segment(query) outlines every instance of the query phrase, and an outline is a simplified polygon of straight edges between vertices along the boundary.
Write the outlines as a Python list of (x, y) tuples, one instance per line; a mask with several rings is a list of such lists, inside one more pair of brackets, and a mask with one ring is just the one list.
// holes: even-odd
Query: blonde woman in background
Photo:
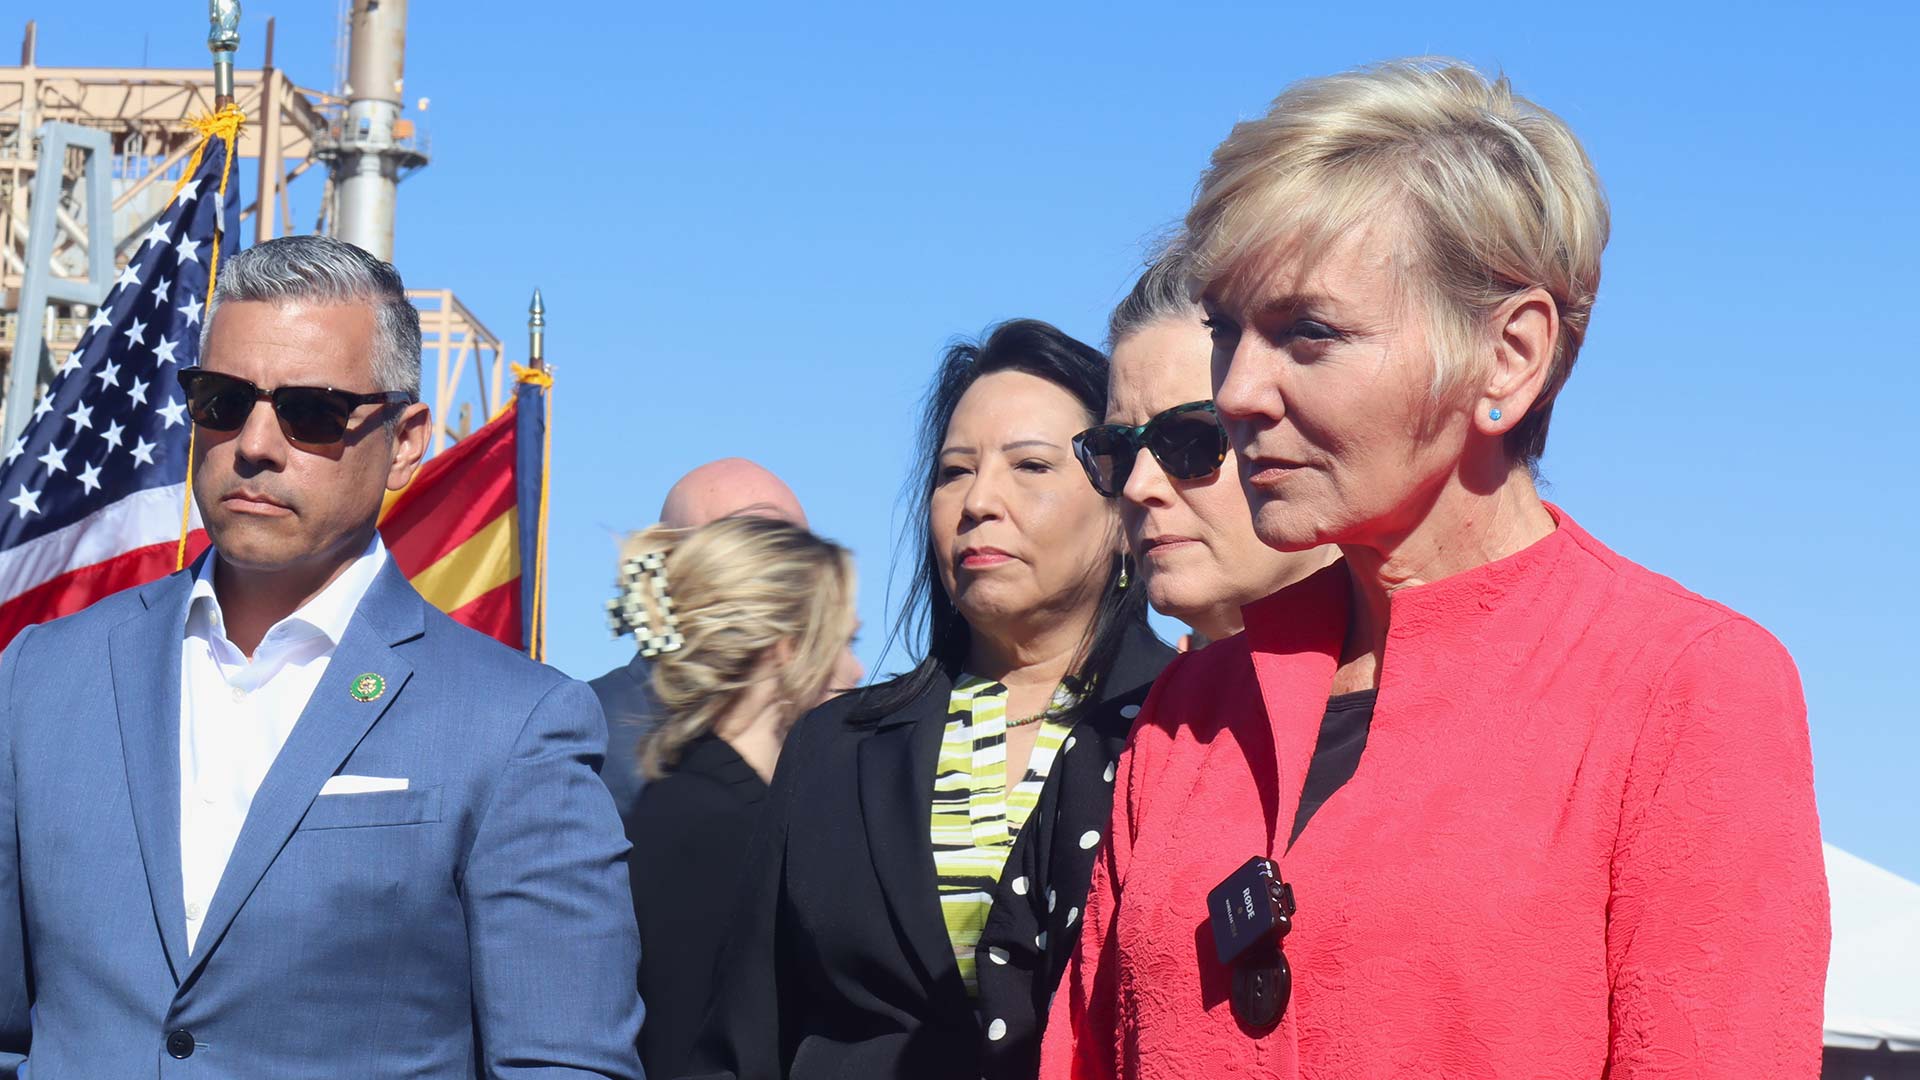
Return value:
[(640, 766), (648, 781), (626, 819), (633, 899), (642, 938), (641, 991), (648, 1010), (639, 1048), (648, 1075), (670, 1077), (678, 1074), (705, 1007), (744, 853), (787, 733), (796, 719), (835, 693), (856, 685), (865, 674), (849, 648), (856, 627), (854, 566), (848, 551), (795, 525), (763, 518), (727, 518), (691, 531), (657, 526), (637, 534), (626, 544), (618, 619), (651, 658), (651, 681), (663, 717), (640, 743)]

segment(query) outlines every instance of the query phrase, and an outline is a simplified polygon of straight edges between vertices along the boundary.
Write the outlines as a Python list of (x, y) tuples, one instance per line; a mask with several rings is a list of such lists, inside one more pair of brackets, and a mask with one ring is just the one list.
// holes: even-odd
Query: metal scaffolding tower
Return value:
[[(108, 251), (117, 271), (159, 215), (198, 138), (181, 121), (214, 110), (218, 91), (215, 69), (44, 67), (37, 65), (36, 25), (27, 22), (18, 67), (0, 67), (0, 367), (0, 388), (19, 387), (5, 396), (37, 395), (80, 338), (92, 313), (85, 294), (98, 275), (95, 252)], [(429, 161), (427, 141), (401, 110), (405, 0), (349, 0), (345, 80), (333, 93), (302, 86), (274, 65), (274, 23), (267, 20), (262, 65), (255, 70), (232, 66), (233, 51), (216, 43), (223, 10), (238, 18), (234, 0), (212, 0), (215, 31), (208, 45), (227, 58), (233, 101), (249, 117), (238, 154), (254, 192), (243, 200), (242, 221), (253, 223), (253, 243), (294, 231), (289, 187), (318, 164), (326, 177), (315, 229), (355, 243), (383, 258), (392, 259), (397, 182)], [(501, 341), (446, 289), (409, 291), (422, 310), (425, 359), (436, 373), (425, 381), (436, 421), (435, 448), (477, 426), (502, 404), (506, 359)], [(48, 124), (65, 124), (105, 134), (108, 214), (91, 211), (87, 160), (100, 158), (72, 140), (43, 144)], [(50, 235), (30, 238), (35, 177), (51, 168), (58, 178)], [(28, 371), (13, 372), (22, 319), (42, 319), (38, 362)], [(34, 311), (21, 311), (30, 253), (51, 285)], [(109, 223), (105, 245), (96, 245), (88, 216)], [(475, 374), (465, 387), (460, 383), (470, 362)]]

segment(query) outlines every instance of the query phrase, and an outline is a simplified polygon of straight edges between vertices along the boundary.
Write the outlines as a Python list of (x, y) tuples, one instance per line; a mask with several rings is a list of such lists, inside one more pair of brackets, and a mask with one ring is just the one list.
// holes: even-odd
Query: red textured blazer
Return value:
[[(1349, 602), (1343, 563), (1247, 609), (1248, 632), (1176, 661), (1157, 681), (1118, 774), (1111, 834), (1095, 876), (1079, 951), (1055, 999), (1044, 1043), (1042, 1078), (1251, 1077), (1314, 1080), (1385, 1077), (1813, 1078), (1818, 1076), (1829, 920), (1804, 704), (1791, 657), (1756, 624), (1614, 554), (1554, 508), (1558, 531), (1515, 556), (1394, 596), (1376, 711), (1359, 768), (1284, 854), (1267, 846), (1292, 821), (1335, 669)], [(1260, 1036), (1241, 1029), (1227, 1001), (1231, 975), (1217, 962), (1205, 918), (1205, 893), (1257, 852), (1277, 858), (1299, 904), (1285, 948), (1294, 976), (1292, 1003), (1279, 1026)]]

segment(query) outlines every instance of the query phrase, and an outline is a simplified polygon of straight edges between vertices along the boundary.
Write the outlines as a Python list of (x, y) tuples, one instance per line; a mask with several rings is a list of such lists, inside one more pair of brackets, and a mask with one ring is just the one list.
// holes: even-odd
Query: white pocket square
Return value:
[(409, 783), (407, 778), (391, 778), (342, 774), (330, 777), (319, 791), (320, 796), (407, 790)]

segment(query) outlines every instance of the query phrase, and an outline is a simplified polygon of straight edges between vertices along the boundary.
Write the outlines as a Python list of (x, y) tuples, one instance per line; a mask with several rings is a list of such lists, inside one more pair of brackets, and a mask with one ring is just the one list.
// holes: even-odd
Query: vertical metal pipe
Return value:
[(261, 148), (259, 153), (258, 194), (255, 224), (255, 244), (278, 236), (279, 187), (284, 164), (281, 141), (281, 111), (278, 90), (278, 74), (274, 67), (275, 19), (269, 17), (266, 26), (264, 61), (261, 72)]
[(348, 106), (340, 139), (342, 152), (332, 163), (339, 208), (332, 232), (383, 259), (392, 260), (396, 192), (399, 165), (394, 130), (400, 111), (404, 65), (406, 0), (352, 0), (347, 92)]
[(241, 9), (238, 0), (209, 0), (209, 21), (208, 49), (212, 53), (214, 76), (215, 109), (222, 109), (233, 102), (233, 60), (239, 41), (239, 24)]
[[(22, 44), (22, 94), (18, 117), (21, 136), (19, 149), (22, 157), (30, 159), (34, 158), (33, 133), (38, 131), (40, 121), (37, 105), (39, 95), (35, 69), (37, 62), (37, 21), (28, 20)], [(14, 205), (10, 211), (15, 221), (23, 220), (27, 214), (26, 191), (31, 184), (31, 179), (23, 182), (17, 165), (13, 167)]]

